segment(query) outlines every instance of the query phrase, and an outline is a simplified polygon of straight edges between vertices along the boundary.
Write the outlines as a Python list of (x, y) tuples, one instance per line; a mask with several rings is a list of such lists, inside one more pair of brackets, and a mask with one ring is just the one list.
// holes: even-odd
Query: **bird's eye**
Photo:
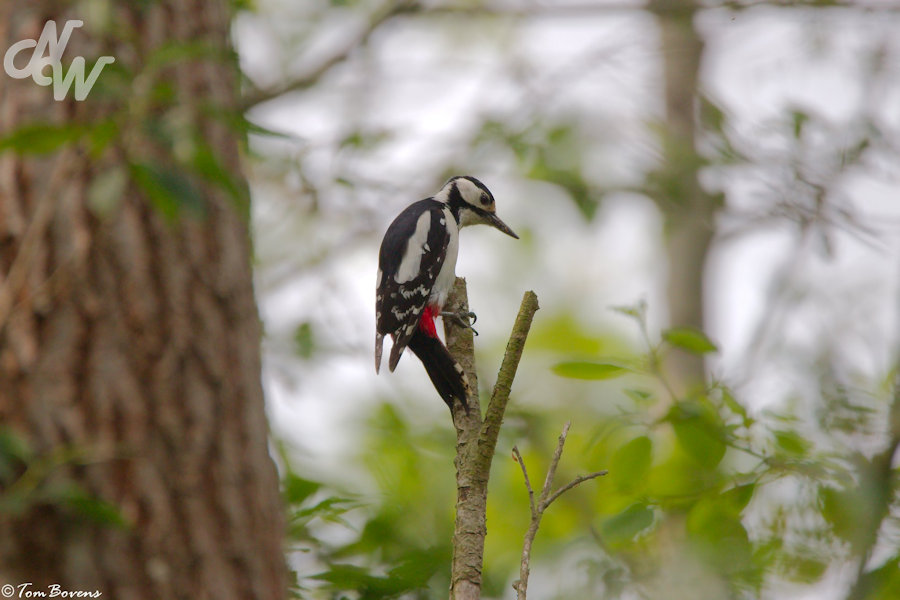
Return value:
[(487, 195), (483, 194), (480, 198), (480, 203), (484, 206), (490, 205), (490, 201)]

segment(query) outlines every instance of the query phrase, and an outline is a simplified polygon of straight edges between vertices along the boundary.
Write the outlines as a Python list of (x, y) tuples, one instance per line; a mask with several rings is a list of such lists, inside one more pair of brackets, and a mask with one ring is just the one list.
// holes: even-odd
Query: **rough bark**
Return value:
[[(95, 176), (124, 165), (144, 148), (144, 118), (173, 107), (205, 139), (229, 174), (240, 173), (236, 134), (203, 108), (229, 109), (237, 99), (236, 72), (228, 56), (229, 18), (224, 2), (193, 0), (163, 0), (154, 2), (112, 3), (113, 32), (99, 39), (86, 29), (76, 29), (65, 55), (112, 55), (130, 79), (121, 96), (55, 101), (51, 89), (0, 75), (0, 137), (33, 120), (57, 124), (95, 121), (104, 111), (147, 110), (136, 122), (120, 123), (119, 140), (95, 157), (79, 142), (46, 156), (0, 153), (0, 291), (12, 300), (0, 315), (0, 428), (31, 446), (32, 457), (17, 464), (10, 488), (29, 489), (16, 510), (0, 505), (0, 583), (31, 583), (39, 592), (56, 583), (63, 589), (97, 591), (115, 600), (173, 598), (284, 598), (286, 591), (286, 569), (282, 551), (282, 518), (276, 470), (267, 450), (268, 433), (260, 381), (260, 326), (252, 288), (248, 223), (229, 192), (207, 182), (198, 188), (204, 213), (165, 219), (131, 183), (113, 209), (102, 217), (88, 207), (88, 191)], [(88, 19), (69, 3), (24, 0), (0, 6), (0, 51), (22, 38), (38, 38), (45, 20)], [(175, 60), (165, 66), (164, 75), (174, 95), (167, 107), (149, 108), (146, 64), (161, 45), (194, 42), (222, 51), (217, 56)], [(75, 484), (91, 499), (100, 499), (113, 507), (127, 524), (121, 528), (87, 514), (60, 492)], [(172, 168), (174, 159), (148, 146), (142, 159)]]
[[(453, 413), (453, 419), (457, 432), (456, 456), (454, 462), (456, 468), (457, 490), (456, 514), (452, 544), (451, 579), (450, 600), (477, 600), (480, 596), (484, 541), (486, 534), (486, 508), (489, 471), (476, 467), (468, 457), (477, 445), (482, 420), (474, 353), (474, 338), (472, 330), (459, 327), (448, 320), (443, 323), (448, 350), (462, 366), (466, 374), (471, 392), (467, 400), (469, 411), (465, 411), (458, 407)], [(465, 280), (458, 278), (449, 298), (446, 309), (451, 312), (469, 312)]]
[[(532, 292), (525, 292), (483, 421), (478, 394), (474, 355), (474, 341), (472, 330), (462, 328), (449, 321), (444, 322), (448, 350), (462, 366), (468, 377), (471, 392), (468, 402), (470, 409), (467, 414), (459, 405), (454, 408), (453, 418), (457, 433), (457, 451), (455, 461), (457, 480), (457, 498), (451, 570), (450, 600), (479, 600), (481, 591), (484, 542), (487, 531), (486, 522), (487, 489), (491, 466), (500, 429), (514, 378), (534, 314), (538, 309), (537, 296)], [(445, 309), (454, 312), (469, 312), (465, 279), (458, 277)]]

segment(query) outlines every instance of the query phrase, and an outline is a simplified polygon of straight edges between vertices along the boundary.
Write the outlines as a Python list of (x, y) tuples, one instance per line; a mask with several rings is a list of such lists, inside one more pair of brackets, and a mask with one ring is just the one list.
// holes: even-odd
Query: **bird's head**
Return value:
[(458, 217), (460, 227), (478, 224), (487, 224), (514, 238), (518, 239), (518, 235), (497, 216), (494, 197), (485, 185), (475, 177), (469, 176), (456, 176), (449, 179), (434, 198), (447, 204)]

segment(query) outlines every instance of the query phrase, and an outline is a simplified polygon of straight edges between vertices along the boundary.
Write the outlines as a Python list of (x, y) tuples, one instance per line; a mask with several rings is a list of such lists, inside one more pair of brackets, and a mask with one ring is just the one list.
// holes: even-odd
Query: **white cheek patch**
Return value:
[(470, 204), (477, 204), (481, 196), (482, 192), (474, 183), (469, 180), (464, 178), (461, 178), (456, 181), (457, 188), (463, 200)]
[(397, 283), (404, 283), (413, 279), (418, 275), (420, 269), (421, 261), (425, 248), (431, 223), (431, 216), (430, 212), (424, 212), (417, 220), (415, 231), (409, 240), (397, 272), (394, 277)]

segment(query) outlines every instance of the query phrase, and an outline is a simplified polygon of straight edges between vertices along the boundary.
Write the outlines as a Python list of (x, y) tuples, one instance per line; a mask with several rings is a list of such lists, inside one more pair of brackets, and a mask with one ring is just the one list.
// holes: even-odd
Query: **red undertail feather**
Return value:
[(438, 337), (434, 320), (440, 313), (438, 308), (429, 305), (424, 307), (419, 323), (419, 329), (428, 336), (434, 338)]

